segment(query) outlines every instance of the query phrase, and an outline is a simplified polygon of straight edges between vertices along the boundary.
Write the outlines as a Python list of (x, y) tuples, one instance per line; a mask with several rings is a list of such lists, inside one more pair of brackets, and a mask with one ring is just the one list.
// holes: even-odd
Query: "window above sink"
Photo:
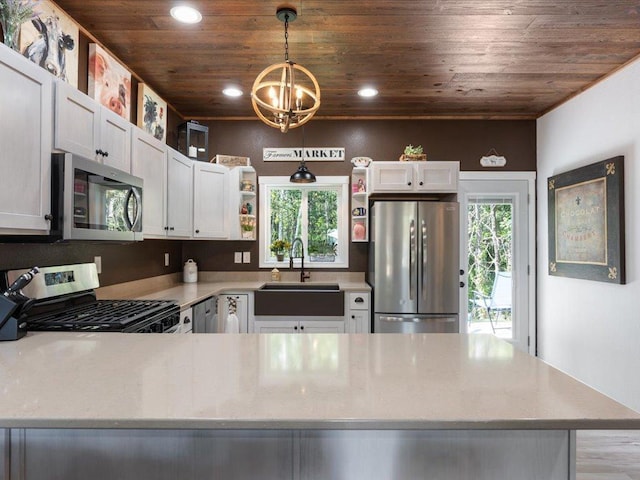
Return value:
[[(320, 176), (313, 184), (295, 184), (289, 182), (289, 177), (280, 177), (260, 176), (259, 180), (260, 190), (260, 214), (259, 251), (261, 268), (289, 268), (289, 252), (286, 252), (283, 260), (279, 261), (274, 253), (270, 251), (270, 246), (276, 239), (282, 239), (291, 244), (296, 237), (301, 238), (304, 249), (304, 260), (305, 268), (348, 268), (349, 240), (349, 176)], [(294, 258), (294, 268), (300, 268), (302, 261), (298, 258)], [(301, 256), (298, 249), (294, 257)]]

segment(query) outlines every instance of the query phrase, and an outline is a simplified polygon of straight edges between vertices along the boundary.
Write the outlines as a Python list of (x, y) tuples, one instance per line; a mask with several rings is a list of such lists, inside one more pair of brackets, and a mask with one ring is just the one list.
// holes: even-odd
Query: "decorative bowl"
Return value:
[(368, 157), (355, 157), (351, 159), (351, 163), (356, 167), (366, 167), (371, 163), (372, 159)]

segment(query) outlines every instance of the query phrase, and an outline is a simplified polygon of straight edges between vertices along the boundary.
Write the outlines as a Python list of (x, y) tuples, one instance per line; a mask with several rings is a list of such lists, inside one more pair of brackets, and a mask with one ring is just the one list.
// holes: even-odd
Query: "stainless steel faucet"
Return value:
[[(299, 236), (293, 240), (290, 248), (289, 257), (290, 262), (289, 263), (289, 268), (293, 270), (293, 262), (294, 258), (300, 258), (301, 260), (300, 281), (303, 282), (307, 279), (310, 279), (310, 273), (304, 271), (304, 248), (302, 240)], [(300, 257), (293, 257), (294, 253), (295, 247), (299, 242), (301, 255)]]

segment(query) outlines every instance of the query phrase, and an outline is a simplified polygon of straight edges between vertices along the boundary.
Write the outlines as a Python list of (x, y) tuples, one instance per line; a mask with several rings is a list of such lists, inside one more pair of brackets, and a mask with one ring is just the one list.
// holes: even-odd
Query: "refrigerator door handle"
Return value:
[(428, 293), (427, 288), (427, 284), (425, 276), (427, 271), (428, 260), (427, 247), (427, 230), (426, 225), (424, 219), (421, 222), (422, 239), (421, 237), (421, 251), (422, 261), (421, 276), (422, 294), (422, 298), (426, 298)]
[(410, 265), (409, 272), (409, 299), (413, 300), (414, 291), (417, 289), (415, 283), (417, 279), (417, 275), (416, 271), (417, 265), (416, 252), (417, 254), (415, 221), (413, 218), (410, 223), (410, 233), (409, 237), (410, 241), (409, 252), (409, 261)]

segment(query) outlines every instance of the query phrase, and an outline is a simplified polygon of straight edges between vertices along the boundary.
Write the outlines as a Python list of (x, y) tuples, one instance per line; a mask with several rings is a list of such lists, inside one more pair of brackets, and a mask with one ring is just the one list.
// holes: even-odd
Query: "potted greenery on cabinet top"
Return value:
[(276, 255), (277, 261), (283, 261), (285, 253), (291, 248), (291, 244), (286, 241), (281, 239), (277, 239), (271, 244), (270, 249), (273, 254)]

